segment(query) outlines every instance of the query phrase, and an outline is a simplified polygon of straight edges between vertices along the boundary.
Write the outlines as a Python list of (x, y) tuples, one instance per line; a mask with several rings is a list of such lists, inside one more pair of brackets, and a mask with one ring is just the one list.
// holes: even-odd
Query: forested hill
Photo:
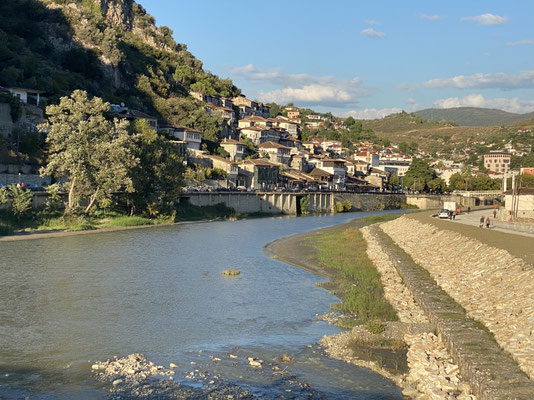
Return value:
[(4, 0), (0, 2), (0, 86), (11, 87), (21, 87), (44, 90), (51, 103), (77, 89), (83, 89), (108, 101), (116, 103), (125, 102), (129, 107), (155, 114), (171, 123), (192, 126), (203, 130), (207, 139), (217, 133), (217, 121), (207, 113), (201, 105), (187, 95), (188, 88), (197, 88), (206, 93), (232, 97), (240, 92), (229, 79), (222, 79), (204, 70), (202, 63), (189, 52), (186, 45), (175, 43), (170, 29), (164, 26), (156, 27), (154, 18), (148, 14), (142, 6), (131, 0)]
[(534, 112), (526, 114), (517, 114), (495, 109), (468, 107), (457, 107), (459, 108), (437, 109), (432, 108), (414, 112), (415, 115), (419, 116), (428, 121), (451, 121), (463, 126), (484, 126), (511, 125), (527, 121), (534, 119)]

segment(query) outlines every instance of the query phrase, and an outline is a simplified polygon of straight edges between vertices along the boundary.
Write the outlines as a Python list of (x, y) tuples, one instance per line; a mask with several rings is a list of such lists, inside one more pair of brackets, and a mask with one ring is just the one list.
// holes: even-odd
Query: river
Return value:
[[(336, 298), (315, 285), (324, 278), (269, 258), (261, 250), (264, 244), (280, 237), (342, 223), (370, 213), (353, 213), (323, 216), (271, 218), (188, 224), (96, 234), (0, 243), (0, 399), (110, 399), (109, 384), (96, 380), (91, 369), (92, 362), (140, 352), (155, 363), (168, 366), (171, 361), (179, 365), (174, 379), (183, 386), (205, 391), (204, 381), (187, 379), (187, 374), (200, 367), (207, 376), (215, 376), (222, 382), (243, 388), (259, 398), (299, 398), (308, 393), (315, 398), (348, 399), (401, 399), (401, 392), (395, 385), (370, 371), (326, 358), (315, 344), (322, 336), (339, 332), (338, 328), (316, 319), (316, 314), (327, 312)], [(264, 369), (261, 374), (242, 361), (249, 357), (261, 358), (266, 364), (273, 363), (285, 352), (295, 361), (283, 366), (294, 380), (281, 379)], [(238, 277), (225, 277), (220, 273), (229, 267), (242, 271)], [(229, 353), (238, 356), (235, 362), (226, 362)], [(213, 363), (213, 357), (221, 358), (221, 362)]]

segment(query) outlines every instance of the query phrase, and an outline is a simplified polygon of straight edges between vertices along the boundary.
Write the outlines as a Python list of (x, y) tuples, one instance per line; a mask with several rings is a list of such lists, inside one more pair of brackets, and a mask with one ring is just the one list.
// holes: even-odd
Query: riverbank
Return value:
[[(385, 294), (398, 313), (400, 326), (396, 338), (402, 338), (408, 348), (407, 359), (409, 370), (404, 376), (390, 376), (410, 397), (470, 399), (475, 392), (480, 398), (532, 398), (534, 387), (517, 365), (528, 375), (532, 375), (532, 322), (534, 295), (532, 284), (532, 265), (524, 262), (530, 258), (534, 243), (531, 238), (435, 219), (427, 212), (404, 216), (393, 221), (374, 226), (361, 228), (363, 220), (357, 223), (366, 239), (368, 255), (380, 272)], [(319, 236), (318, 231), (281, 240), (269, 246), (279, 260), (320, 273), (311, 243)], [(360, 344), (377, 340), (364, 328), (357, 326), (350, 331), (325, 338), (321, 341), (327, 354), (342, 360), (364, 366), (367, 361), (357, 350)], [(387, 377), (391, 372), (383, 369), (383, 363), (376, 361), (369, 366)], [(352, 224), (348, 223), (328, 230), (340, 234)], [(501, 350), (499, 346), (510, 352), (512, 356)]]
[[(217, 207), (213, 206), (205, 207), (196, 207), (192, 206), (189, 213), (182, 212), (173, 217), (169, 217), (152, 219), (135, 216), (117, 216), (98, 218), (93, 218), (92, 223), (82, 223), (64, 224), (60, 225), (60, 217), (57, 217), (58, 223), (48, 223), (48, 225), (58, 225), (64, 227), (56, 229), (49, 229), (29, 228), (23, 229), (8, 235), (0, 236), (0, 242), (64, 237), (71, 236), (120, 231), (136, 229), (141, 229), (203, 222), (204, 223), (216, 221), (229, 221), (242, 219), (259, 218), (273, 215), (256, 213), (250, 214), (239, 214), (232, 210), (225, 207)], [(71, 228), (66, 226), (70, 225), (75, 225)]]

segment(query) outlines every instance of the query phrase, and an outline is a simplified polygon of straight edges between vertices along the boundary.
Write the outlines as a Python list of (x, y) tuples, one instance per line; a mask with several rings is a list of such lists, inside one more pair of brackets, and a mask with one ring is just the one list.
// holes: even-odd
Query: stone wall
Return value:
[(407, 204), (416, 206), (420, 209), (439, 209), (443, 208), (443, 203), (449, 201), (453, 201), (457, 203), (460, 207), (464, 209), (468, 207), (473, 207), (477, 205), (478, 198), (474, 197), (469, 197), (457, 195), (444, 196), (438, 195), (406, 195), (406, 202)]
[[(431, 330), (428, 319), (423, 311), (416, 303), (412, 294), (406, 286), (396, 269), (394, 261), (383, 249), (376, 235), (371, 227), (364, 227), (361, 231), (367, 243), (367, 254), (380, 273), (386, 299), (390, 302), (396, 311), (400, 322), (407, 324), (403, 336), (408, 349), (407, 355), (409, 371), (404, 380), (400, 383), (404, 394), (415, 399), (474, 399), (470, 385), (459, 376), (459, 367), (453, 361), (440, 337), (435, 335)], [(422, 327), (419, 329), (414, 329), (413, 325)]]
[(424, 224), (409, 218), (403, 217), (382, 225), (384, 231), (421, 266), (428, 270), (432, 278), (452, 297), (465, 308), (469, 316), (481, 322), (492, 332), (500, 346), (511, 354), (523, 371), (532, 379), (534, 378), (534, 268), (521, 259), (514, 257), (504, 250), (490, 247), (474, 239), (468, 238), (454, 232), (438, 229), (430, 224)]
[(51, 177), (42, 177), (37, 174), (21, 174), (19, 177), (18, 173), (0, 173), (0, 184), (7, 185), (13, 184), (24, 183), (27, 187), (27, 185), (34, 184), (40, 186), (47, 186), (51, 184)]
[(345, 200), (351, 201), (352, 207), (352, 211), (369, 211), (389, 209), (399, 209), (406, 205), (406, 196), (401, 194), (389, 194), (367, 193), (360, 193), (340, 192), (334, 194), (335, 201), (343, 202)]

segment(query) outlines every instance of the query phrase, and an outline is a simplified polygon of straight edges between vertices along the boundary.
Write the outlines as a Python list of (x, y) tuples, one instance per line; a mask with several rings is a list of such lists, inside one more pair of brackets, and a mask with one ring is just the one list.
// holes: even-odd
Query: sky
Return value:
[(410, 112), (427, 108), (476, 107), (494, 108), (516, 113), (534, 112), (534, 0), (467, 0), (427, 1), (370, 0), (232, 1), (137, 0), (155, 18), (158, 26), (165, 25), (173, 29), (175, 41), (187, 45), (190, 52), (204, 63), (204, 68), (223, 78), (230, 77), (247, 97), (265, 102), (290, 103), (343, 117), (351, 115), (360, 119), (374, 119), (403, 110)]

